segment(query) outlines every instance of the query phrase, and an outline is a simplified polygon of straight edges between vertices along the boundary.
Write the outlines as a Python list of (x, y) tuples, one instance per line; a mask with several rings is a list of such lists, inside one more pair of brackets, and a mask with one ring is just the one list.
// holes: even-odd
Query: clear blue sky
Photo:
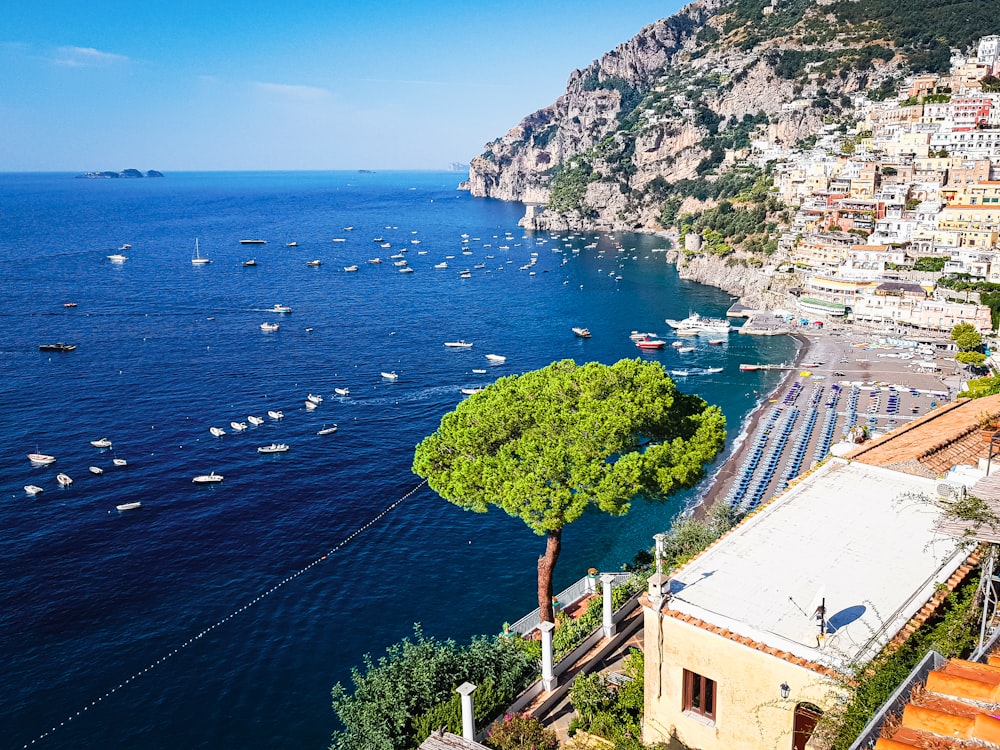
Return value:
[(221, 0), (109, 0), (14, 1), (4, 4), (0, 24), (0, 171), (77, 171), (127, 168), (171, 170), (312, 169), (432, 169), (470, 160), (527, 114), (551, 103), (564, 90), (568, 75), (637, 33), (642, 27), (681, 8), (679, 0), (616, 2), (604, 0), (481, 0), (422, 2), (371, 0)]

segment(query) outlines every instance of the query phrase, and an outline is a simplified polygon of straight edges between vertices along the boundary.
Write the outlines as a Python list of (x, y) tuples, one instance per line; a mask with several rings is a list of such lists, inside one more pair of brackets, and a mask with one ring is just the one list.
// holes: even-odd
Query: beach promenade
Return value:
[(777, 389), (751, 414), (735, 449), (731, 451), (693, 512), (702, 517), (717, 503), (723, 502), (742, 512), (750, 512), (787, 487), (790, 481), (822, 460), (833, 446), (862, 429), (871, 439), (904, 425), (954, 397), (959, 386), (961, 367), (946, 350), (948, 341), (944, 336), (923, 350), (901, 344), (901, 340), (846, 326), (829, 326), (822, 330), (800, 328), (793, 333), (802, 343), (793, 366)]

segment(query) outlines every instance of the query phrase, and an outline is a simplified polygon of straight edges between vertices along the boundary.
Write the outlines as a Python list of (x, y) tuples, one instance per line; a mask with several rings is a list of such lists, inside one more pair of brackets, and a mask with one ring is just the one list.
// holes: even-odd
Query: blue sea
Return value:
[[(640, 355), (628, 337), (633, 329), (669, 335), (663, 318), (724, 314), (731, 298), (717, 289), (679, 280), (654, 235), (526, 233), (517, 226), (523, 208), (457, 191), (458, 174), (444, 173), (170, 173), (162, 179), (90, 180), (67, 174), (0, 174), (0, 425), (0, 560), (1, 748), (325, 748), (336, 725), (329, 690), (369, 653), (376, 657), (420, 622), (428, 635), (461, 640), (495, 631), (535, 607), (535, 567), (545, 541), (503, 513), (469, 514), (437, 497), (410, 472), (413, 448), (471, 388), (563, 358), (606, 363), (641, 355), (668, 366), (723, 366), (723, 374), (677, 380), (724, 410), (734, 442), (746, 414), (777, 384), (780, 372), (738, 373), (739, 362), (780, 362), (794, 356), (794, 341), (730, 335), (726, 345)], [(558, 590), (592, 567), (619, 569), (705, 487), (664, 504), (636, 504), (625, 518), (589, 514), (566, 529), (556, 579)], [(229, 424), (281, 409), (285, 417), (235, 434)], [(38, 344), (62, 341), (78, 346), (70, 353), (40, 352)], [(226, 477), (220, 485), (198, 486), (191, 477), (214, 471)], [(36, 451), (58, 458), (50, 467), (34, 467), (26, 457)], [(287, 442), (287, 454), (259, 455), (256, 447)], [(414, 273), (399, 273), (392, 256), (401, 253)], [(191, 264), (196, 238), (208, 265)], [(446, 349), (444, 341), (473, 341), (472, 349)], [(89, 445), (102, 436), (114, 441), (111, 451)], [(323, 395), (318, 409), (305, 409), (308, 394)], [(576, 338), (570, 327), (587, 326), (593, 338)], [(119, 513), (116, 505), (139, 501), (142, 509)], [(291, 306), (290, 315), (264, 312), (276, 304)], [(66, 489), (55, 482), (60, 471), (74, 478)], [(498, 366), (486, 362), (488, 352), (508, 358)], [(32, 498), (22, 488), (29, 483), (45, 490)], [(129, 259), (117, 265), (106, 258), (118, 251)], [(264, 322), (280, 322), (279, 331), (261, 332)], [(222, 439), (209, 435), (211, 425), (227, 429)], [(315, 434), (336, 423), (336, 434)]]

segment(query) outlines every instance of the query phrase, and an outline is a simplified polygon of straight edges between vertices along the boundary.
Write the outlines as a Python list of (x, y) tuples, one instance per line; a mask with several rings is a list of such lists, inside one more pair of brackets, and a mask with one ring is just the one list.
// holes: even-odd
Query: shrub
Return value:
[(507, 714), (489, 730), (486, 742), (489, 746), (498, 750), (558, 750), (559, 744), (555, 731), (545, 729), (540, 720), (524, 714)]

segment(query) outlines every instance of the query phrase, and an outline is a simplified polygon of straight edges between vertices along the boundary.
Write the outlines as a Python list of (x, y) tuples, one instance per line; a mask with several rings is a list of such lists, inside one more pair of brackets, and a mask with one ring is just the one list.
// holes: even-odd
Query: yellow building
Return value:
[(941, 230), (951, 230), (958, 233), (959, 245), (963, 247), (986, 248), (996, 247), (1000, 231), (1000, 205), (948, 205), (939, 213), (937, 227)]
[(833, 458), (782, 495), (752, 515), (669, 577), (655, 575), (644, 598), (645, 704), (643, 740), (648, 743), (676, 740), (699, 750), (807, 750), (816, 720), (844, 697), (845, 675), (856, 665), (867, 663), (891, 641), (933, 610), (933, 604), (960, 581), (967, 557), (955, 540), (932, 528), (943, 511), (930, 499), (936, 497), (936, 480), (862, 463)]

